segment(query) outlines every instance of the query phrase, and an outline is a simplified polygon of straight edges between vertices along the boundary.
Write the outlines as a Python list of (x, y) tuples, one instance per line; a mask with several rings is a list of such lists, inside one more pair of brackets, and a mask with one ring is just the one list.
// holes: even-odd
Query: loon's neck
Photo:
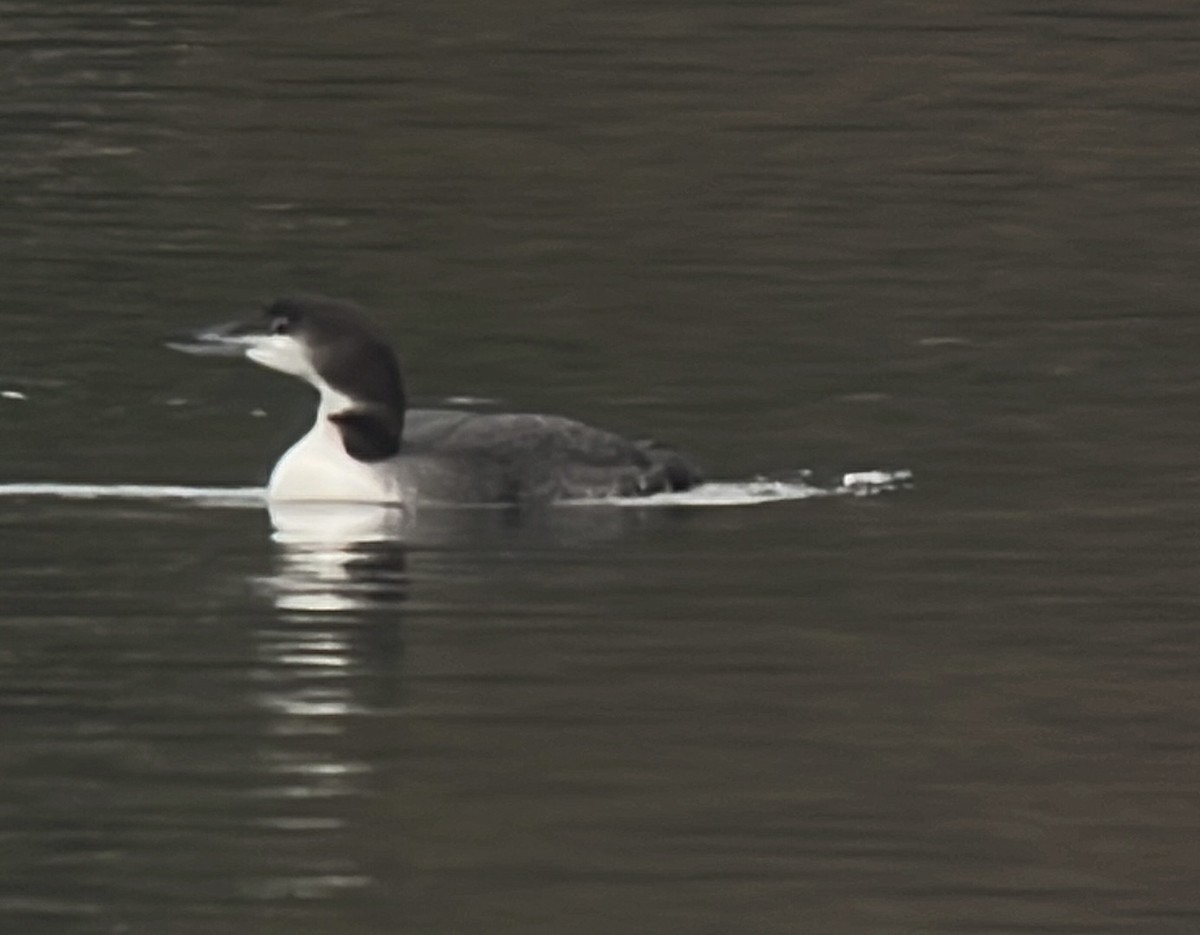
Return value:
[(395, 462), (384, 460), (369, 462), (353, 457), (347, 450), (344, 428), (330, 417), (346, 411), (336, 400), (330, 400), (328, 407), (323, 399), (312, 427), (284, 453), (273, 469), (267, 487), (269, 499), (368, 502), (402, 502), (404, 498), (399, 476), (394, 468)]
[(338, 413), (348, 411), (354, 408), (355, 400), (351, 397), (334, 389), (322, 381), (314, 384), (319, 396), (316, 417), (317, 425)]
[(390, 458), (399, 453), (404, 421), (403, 395), (399, 400), (383, 401), (368, 397), (356, 397), (342, 392), (321, 381), (313, 381), (319, 394), (316, 426), (329, 425), (340, 435), (341, 445), (348, 456), (359, 462), (376, 463)]

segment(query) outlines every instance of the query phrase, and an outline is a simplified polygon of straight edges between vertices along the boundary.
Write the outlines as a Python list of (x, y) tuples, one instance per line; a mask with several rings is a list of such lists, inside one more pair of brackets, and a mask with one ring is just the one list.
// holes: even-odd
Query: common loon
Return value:
[(301, 378), (320, 393), (315, 424), (275, 465), (266, 488), (269, 499), (393, 503), (432, 501), (459, 503), (515, 503), (638, 495), (687, 489), (701, 482), (700, 471), (683, 456), (650, 440), (635, 441), (559, 416), (532, 414), (481, 414), (455, 410), (407, 409), (404, 386), (396, 356), (384, 336), (356, 303), (321, 296), (303, 295), (276, 299), (256, 321), (207, 328), (168, 344), (178, 350), (246, 357), (263, 366)]

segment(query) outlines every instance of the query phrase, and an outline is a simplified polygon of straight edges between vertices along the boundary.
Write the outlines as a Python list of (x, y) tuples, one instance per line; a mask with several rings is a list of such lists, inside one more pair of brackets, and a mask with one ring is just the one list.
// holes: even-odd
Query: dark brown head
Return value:
[(251, 322), (207, 329), (173, 345), (190, 351), (243, 354), (260, 365), (298, 377), (313, 385), (321, 395), (321, 415), (337, 426), (347, 453), (361, 461), (378, 461), (399, 452), (406, 402), (402, 378), (394, 352), (368, 316), (353, 302), (312, 295), (284, 296), (270, 304), (259, 319)]

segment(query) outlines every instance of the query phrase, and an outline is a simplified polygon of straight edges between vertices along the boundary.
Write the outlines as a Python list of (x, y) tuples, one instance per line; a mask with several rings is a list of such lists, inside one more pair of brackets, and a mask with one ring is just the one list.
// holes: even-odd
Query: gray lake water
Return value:
[(303, 288), (357, 299), (375, 310), (397, 342), (417, 402), (467, 395), (673, 441), (727, 482), (792, 471), (912, 470), (913, 489), (738, 507), (425, 512), (369, 536), (341, 516), (273, 517), (258, 503), (3, 496), (0, 515), (0, 931), (17, 935), (580, 933), (895, 935), (1170, 935), (1200, 931), (1200, 590), (1196, 256), (1200, 208), (1200, 8), (1184, 0), (957, 3), (515, 0), (511, 3), (0, 1), (0, 483), (255, 487), (312, 415), (307, 390), (252, 366), (174, 356), (161, 343), (174, 330), (252, 313), (274, 294)]

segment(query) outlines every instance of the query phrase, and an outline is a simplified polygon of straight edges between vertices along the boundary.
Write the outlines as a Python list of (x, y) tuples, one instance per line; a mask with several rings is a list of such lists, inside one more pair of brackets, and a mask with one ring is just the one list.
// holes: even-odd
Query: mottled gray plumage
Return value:
[(481, 414), (444, 410), (409, 410), (398, 460), (405, 462), (423, 496), (441, 500), (528, 501), (638, 495), (686, 489), (701, 482), (699, 471), (680, 455), (651, 441), (635, 441), (559, 416), (528, 414)]

